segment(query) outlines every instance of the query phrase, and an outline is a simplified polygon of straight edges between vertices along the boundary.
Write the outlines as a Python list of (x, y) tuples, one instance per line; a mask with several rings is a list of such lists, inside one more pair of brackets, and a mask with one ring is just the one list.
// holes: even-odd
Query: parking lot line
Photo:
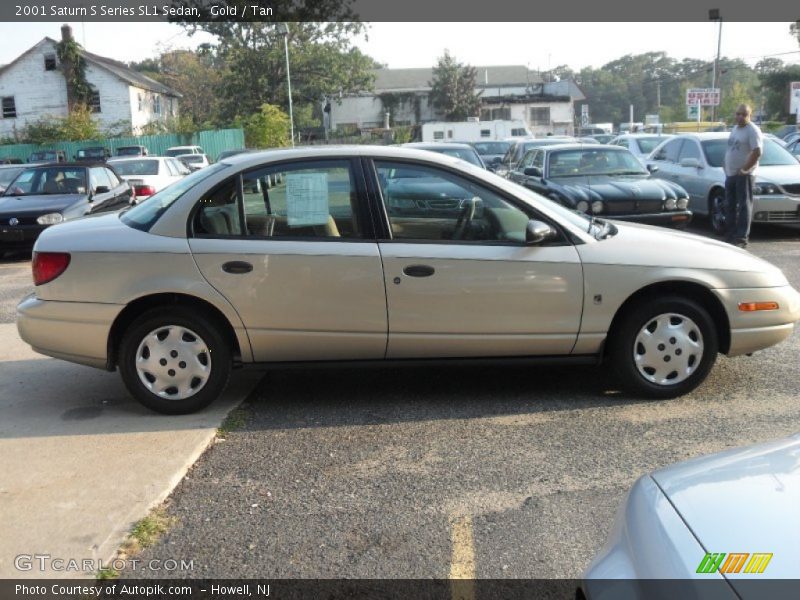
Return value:
[(475, 569), (474, 545), (471, 516), (465, 515), (451, 515), (450, 520), (452, 551), (450, 574), (450, 579), (455, 581), (451, 582), (451, 595), (453, 600), (474, 600), (475, 594), (474, 585)]

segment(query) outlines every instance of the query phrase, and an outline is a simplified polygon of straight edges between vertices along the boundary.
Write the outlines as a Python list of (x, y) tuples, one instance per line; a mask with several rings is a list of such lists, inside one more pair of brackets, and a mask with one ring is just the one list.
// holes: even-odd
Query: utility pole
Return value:
[[(712, 89), (716, 89), (718, 84), (718, 76), (721, 48), (722, 18), (719, 9), (711, 9), (709, 12), (709, 20), (718, 21), (718, 38), (716, 59), (715, 60), (713, 70), (712, 85)], [(711, 105), (711, 122), (715, 121), (716, 117), (716, 105)], [(720, 94), (720, 100), (721, 98), (721, 92)]]

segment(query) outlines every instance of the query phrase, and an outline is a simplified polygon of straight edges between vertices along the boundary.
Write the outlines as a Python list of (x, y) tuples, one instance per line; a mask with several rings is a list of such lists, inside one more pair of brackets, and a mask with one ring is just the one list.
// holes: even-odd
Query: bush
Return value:
[(245, 143), (248, 148), (261, 148), (284, 147), (290, 145), (290, 122), (288, 114), (275, 105), (263, 104), (259, 112), (251, 115), (243, 119), (239, 117), (235, 118), (234, 127), (242, 127), (244, 131)]
[(92, 116), (91, 109), (85, 105), (77, 105), (67, 117), (44, 116), (26, 126), (22, 136), (23, 140), (28, 143), (39, 144), (49, 144), (65, 140), (76, 141), (100, 139), (102, 135), (98, 125)]

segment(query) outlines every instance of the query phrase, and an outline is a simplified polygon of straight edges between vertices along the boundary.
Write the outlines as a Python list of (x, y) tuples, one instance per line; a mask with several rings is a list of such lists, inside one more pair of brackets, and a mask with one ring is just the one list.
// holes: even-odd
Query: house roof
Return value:
[[(391, 91), (420, 91), (431, 89), (430, 82), (433, 78), (433, 68), (415, 68), (395, 69), (384, 68), (374, 70), (375, 80), (374, 88), (376, 92)], [(476, 66), (476, 83), (478, 87), (523, 86), (541, 83), (542, 79), (538, 73), (520, 65), (513, 65), (509, 66)]]
[[(143, 74), (132, 69), (123, 63), (112, 59), (94, 54), (82, 49), (81, 54), (87, 62), (104, 69), (132, 85), (155, 92), (173, 96), (180, 98), (181, 94), (169, 87)], [(46, 37), (24, 52), (12, 61), (0, 67), (0, 75), (22, 58), (41, 46), (48, 43), (54, 47), (59, 43), (50, 37)]]

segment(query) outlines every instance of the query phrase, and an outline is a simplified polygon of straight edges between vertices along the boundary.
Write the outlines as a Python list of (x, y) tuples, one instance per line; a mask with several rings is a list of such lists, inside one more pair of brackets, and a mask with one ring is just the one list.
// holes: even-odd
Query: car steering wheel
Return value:
[(452, 239), (455, 240), (459, 240), (463, 239), (475, 215), (478, 200), (477, 196), (464, 201), (464, 207), (456, 222)]

